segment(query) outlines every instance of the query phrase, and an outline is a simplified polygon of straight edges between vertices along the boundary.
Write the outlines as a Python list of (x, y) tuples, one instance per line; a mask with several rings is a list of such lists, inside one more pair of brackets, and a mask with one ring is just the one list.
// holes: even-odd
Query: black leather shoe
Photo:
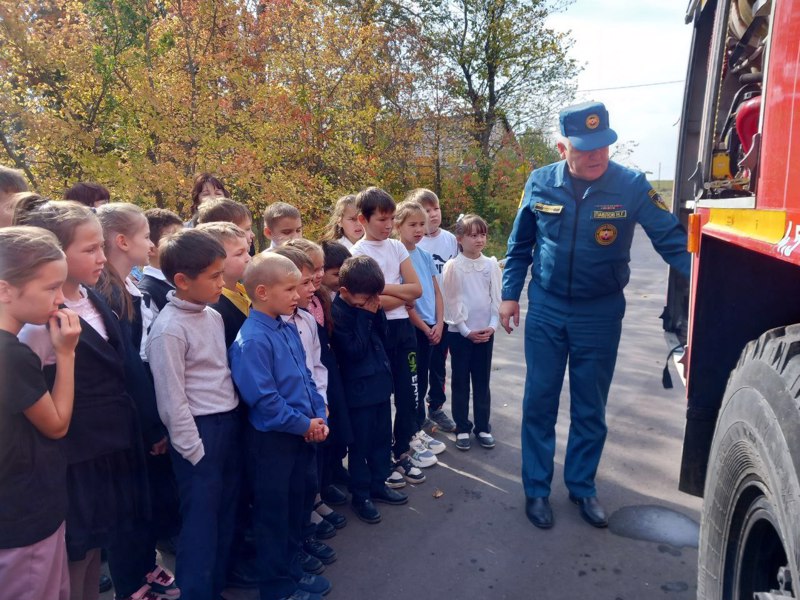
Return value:
[(583, 519), (592, 526), (599, 528), (604, 528), (608, 526), (608, 520), (605, 512), (598, 500), (596, 496), (580, 498), (574, 496), (570, 493), (569, 499), (580, 507), (580, 513)]
[(335, 550), (326, 544), (317, 540), (313, 537), (309, 537), (303, 543), (303, 551), (316, 558), (324, 564), (327, 565), (336, 561), (337, 557)]
[(554, 522), (553, 513), (548, 497), (530, 497), (526, 499), (526, 516), (533, 525), (541, 529), (548, 529), (552, 527)]
[(341, 529), (345, 527), (347, 523), (347, 518), (343, 514), (333, 511), (326, 515), (322, 515), (324, 520), (328, 522), (333, 525), (335, 529)]
[(99, 592), (103, 593), (107, 592), (111, 590), (113, 586), (112, 580), (108, 576), (104, 574), (100, 574), (99, 581)]
[(371, 497), (373, 501), (392, 505), (402, 505), (408, 503), (408, 496), (394, 489), (384, 486), (380, 491), (371, 493)]
[(368, 499), (360, 502), (355, 500), (352, 503), (352, 507), (358, 518), (367, 523), (374, 524), (381, 522), (381, 517), (380, 513), (375, 506), (372, 500)]
[(330, 506), (340, 506), (346, 504), (347, 500), (347, 495), (334, 485), (330, 485), (321, 491), (321, 497), (324, 502)]
[(324, 519), (316, 525), (315, 537), (320, 540), (324, 540), (332, 538), (336, 536), (336, 530), (335, 526), (331, 523)]
[(320, 560), (301, 550), (298, 554), (298, 558), (297, 559), (301, 568), (305, 573), (320, 574), (325, 570), (325, 567)]

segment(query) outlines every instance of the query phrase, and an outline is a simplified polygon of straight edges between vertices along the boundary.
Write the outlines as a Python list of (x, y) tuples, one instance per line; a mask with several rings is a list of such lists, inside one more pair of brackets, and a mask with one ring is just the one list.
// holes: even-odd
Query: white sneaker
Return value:
[(420, 430), (415, 437), (417, 440), (421, 441), (425, 448), (431, 451), (434, 455), (438, 455), (446, 450), (446, 445), (440, 441), (427, 434), (424, 430)]
[(412, 465), (418, 468), (427, 468), (436, 464), (438, 460), (434, 454), (429, 450), (425, 449), (421, 451), (414, 447), (413, 440), (411, 446), (407, 455)]
[(406, 486), (406, 482), (403, 474), (397, 471), (393, 470), (390, 474), (385, 483), (387, 487), (394, 489), (402, 488)]

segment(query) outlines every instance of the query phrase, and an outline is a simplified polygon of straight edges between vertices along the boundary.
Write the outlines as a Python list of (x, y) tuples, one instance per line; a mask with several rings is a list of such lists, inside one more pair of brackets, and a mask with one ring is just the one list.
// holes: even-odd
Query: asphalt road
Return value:
[[(359, 522), (347, 506), (341, 509), (350, 523), (330, 541), (339, 557), (324, 573), (334, 584), (328, 600), (360, 600), (410, 598), (417, 600), (552, 599), (626, 600), (660, 598), (689, 600), (696, 597), (696, 522), (699, 518), (700, 500), (677, 491), (685, 408), (684, 391), (673, 371), (676, 388), (664, 391), (660, 383), (666, 349), (658, 317), (664, 304), (667, 270), (640, 228), (634, 241), (631, 282), (625, 291), (628, 302), (616, 372), (608, 403), (607, 418), (609, 434), (598, 478), (598, 494), (612, 520), (610, 529), (596, 530), (583, 522), (563, 487), (562, 468), (569, 421), (569, 397), (566, 384), (561, 396), (555, 476), (551, 500), (555, 513), (555, 528), (542, 532), (526, 521), (520, 474), (519, 428), (524, 377), (523, 331), (496, 334), (492, 380), (492, 420), (497, 447), (487, 451), (475, 445), (468, 453), (455, 450), (453, 435), (436, 434), (449, 445), (438, 465), (426, 470), (427, 482), (406, 488), (411, 502), (403, 507), (380, 507), (384, 520), (376, 526)], [(228, 600), (258, 597), (251, 593), (238, 591), (225, 595)]]
[[(350, 524), (330, 541), (340, 558), (325, 571), (334, 584), (329, 600), (414, 598), (419, 599), (559, 599), (626, 600), (655, 598), (692, 599), (696, 597), (696, 548), (679, 544), (697, 542), (678, 514), (639, 510), (648, 506), (662, 507), (698, 521), (700, 500), (677, 491), (685, 408), (684, 389), (672, 370), (676, 388), (664, 391), (660, 382), (666, 349), (659, 318), (665, 298), (667, 269), (640, 228), (634, 241), (631, 284), (625, 289), (628, 304), (616, 372), (609, 398), (607, 416), (609, 434), (598, 477), (598, 494), (611, 517), (612, 529), (596, 530), (582, 521), (575, 506), (568, 501), (561, 474), (569, 424), (569, 397), (566, 384), (561, 396), (555, 478), (551, 500), (557, 523), (549, 532), (536, 529), (526, 520), (520, 474), (520, 418), (524, 376), (523, 331), (496, 334), (492, 380), (492, 423), (498, 443), (492, 451), (475, 446), (467, 453), (454, 449), (454, 436), (436, 434), (449, 444), (438, 465), (425, 470), (427, 482), (407, 489), (411, 500), (407, 506), (381, 508), (385, 520), (379, 525), (365, 525), (344, 508)], [(626, 530), (667, 541), (642, 541), (613, 533)], [(436, 488), (445, 494), (434, 499)]]

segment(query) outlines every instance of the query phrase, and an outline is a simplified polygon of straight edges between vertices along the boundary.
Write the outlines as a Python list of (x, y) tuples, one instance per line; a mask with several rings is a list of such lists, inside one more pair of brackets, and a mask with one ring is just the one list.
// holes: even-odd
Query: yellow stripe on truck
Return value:
[(707, 226), (739, 233), (748, 237), (770, 243), (777, 243), (782, 239), (785, 233), (786, 221), (786, 212), (774, 210), (711, 208)]

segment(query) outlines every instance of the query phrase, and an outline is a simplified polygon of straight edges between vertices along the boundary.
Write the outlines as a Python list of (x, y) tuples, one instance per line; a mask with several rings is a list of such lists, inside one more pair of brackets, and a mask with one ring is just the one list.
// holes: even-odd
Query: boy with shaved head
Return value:
[(244, 273), (244, 285), (252, 303), (252, 308), (229, 352), (232, 375), (242, 400), (250, 407), (246, 431), (247, 467), (254, 495), (254, 518), (258, 552), (259, 587), (261, 600), (276, 600), (292, 597), (316, 598), (330, 589), (330, 584), (325, 578), (304, 573), (293, 559), (301, 549), (306, 471), (313, 453), (309, 443), (323, 441), (328, 433), (324, 400), (317, 391), (308, 368), (298, 332), (294, 325), (284, 322), (281, 316), (294, 314), (299, 297), (300, 272), (290, 259), (273, 253), (263, 253), (253, 258)]

